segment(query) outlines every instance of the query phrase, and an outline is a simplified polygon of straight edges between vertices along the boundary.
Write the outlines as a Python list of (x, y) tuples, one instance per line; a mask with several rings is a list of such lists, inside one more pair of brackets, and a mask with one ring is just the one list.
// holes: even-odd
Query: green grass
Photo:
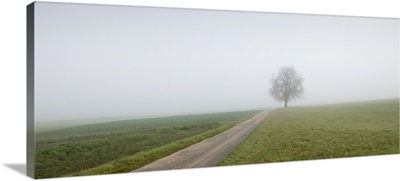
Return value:
[(71, 127), (75, 127), (85, 125), (100, 123), (115, 121), (126, 120), (131, 119), (140, 119), (137, 117), (129, 117), (125, 116), (127, 117), (111, 117), (91, 118), (80, 119), (64, 120), (43, 121), (39, 121), (35, 122), (35, 132), (38, 133), (46, 132), (51, 131), (67, 128)]
[(391, 100), (374, 101), (355, 103), (322, 106), (287, 108), (280, 108), (272, 111), (253, 133), (247, 138), (226, 158), (218, 165), (231, 165), (261, 163), (332, 158), (362, 156), (388, 154), (399, 154), (399, 99), (389, 99)]
[(260, 112), (258, 111), (244, 111), (240, 112), (218, 113), (212, 114), (192, 115), (142, 119), (117, 121), (78, 126), (38, 133), (36, 136), (36, 149), (35, 178), (45, 178), (65, 176), (128, 172), (140, 167), (155, 160), (170, 154), (213, 135), (217, 134), (239, 122), (247, 119)]
[(94, 175), (101, 174), (120, 173), (129, 172), (139, 168), (156, 160), (163, 157), (167, 156), (184, 148), (220, 133), (228, 129), (238, 122), (228, 122), (217, 128), (198, 135), (177, 141), (148, 151), (140, 152), (132, 156), (128, 156), (106, 164), (93, 168), (89, 169), (76, 173), (75, 173), (70, 176)]

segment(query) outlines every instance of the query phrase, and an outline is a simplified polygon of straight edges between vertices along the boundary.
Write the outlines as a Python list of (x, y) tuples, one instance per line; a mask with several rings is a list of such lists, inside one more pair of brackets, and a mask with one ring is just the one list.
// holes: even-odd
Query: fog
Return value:
[(399, 98), (399, 19), (285, 14), (177, 9), (120, 6), (84, 5), (37, 2), (35, 12), (35, 121), (48, 121), (99, 117), (130, 116), (144, 117), (260, 109), (283, 106), (283, 103), (275, 102), (268, 93), (270, 77), (283, 66), (293, 66), (304, 79), (304, 97), (288, 103), (288, 106), (303, 106), (393, 98)]

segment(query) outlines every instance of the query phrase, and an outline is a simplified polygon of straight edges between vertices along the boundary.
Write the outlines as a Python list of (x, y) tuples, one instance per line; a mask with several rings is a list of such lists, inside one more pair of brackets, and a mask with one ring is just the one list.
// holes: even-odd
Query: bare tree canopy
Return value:
[(284, 107), (287, 107), (287, 102), (294, 100), (298, 98), (302, 98), (303, 92), (304, 92), (302, 82), (303, 84), (303, 79), (296, 71), (292, 66), (287, 66), (289, 67), (281, 67), (277, 75), (273, 75), (270, 81), (272, 87), (269, 90), (270, 95), (277, 101), (280, 102), (284, 101)]

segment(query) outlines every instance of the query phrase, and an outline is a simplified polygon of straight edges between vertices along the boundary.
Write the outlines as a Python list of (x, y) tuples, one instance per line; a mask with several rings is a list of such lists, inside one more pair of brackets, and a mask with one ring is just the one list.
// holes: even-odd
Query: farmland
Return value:
[(333, 158), (375, 155), (386, 154), (399, 154), (399, 99), (386, 100), (352, 103), (321, 106), (305, 107), (280, 108), (272, 111), (253, 133), (246, 139), (226, 158), (218, 165), (231, 165), (261, 163)]
[(128, 172), (175, 152), (190, 145), (217, 134), (231, 127), (237, 123), (246, 120), (261, 111), (243, 111), (239, 112), (234, 112), (194, 115), (174, 116), (169, 117), (125, 120), (76, 126), (48, 131), (43, 131), (36, 134), (36, 149), (35, 178), (44, 178), (77, 175), (84, 175)]

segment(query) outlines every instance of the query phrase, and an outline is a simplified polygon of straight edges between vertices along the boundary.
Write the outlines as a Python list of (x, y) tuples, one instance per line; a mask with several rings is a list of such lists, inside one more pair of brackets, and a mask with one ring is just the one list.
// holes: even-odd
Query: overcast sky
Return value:
[(285, 14), (157, 8), (150, 8), (126, 6), (85, 5), (36, 2), (35, 13), (35, 114), (37, 121), (45, 121), (100, 117), (125, 116), (157, 116), (258, 109), (284, 105), (274, 101), (268, 94), (270, 77), (282, 66), (293, 66), (304, 79), (304, 99), (289, 102), (288, 106), (302, 106), (392, 98), (399, 98), (399, 20), (395, 19)]

